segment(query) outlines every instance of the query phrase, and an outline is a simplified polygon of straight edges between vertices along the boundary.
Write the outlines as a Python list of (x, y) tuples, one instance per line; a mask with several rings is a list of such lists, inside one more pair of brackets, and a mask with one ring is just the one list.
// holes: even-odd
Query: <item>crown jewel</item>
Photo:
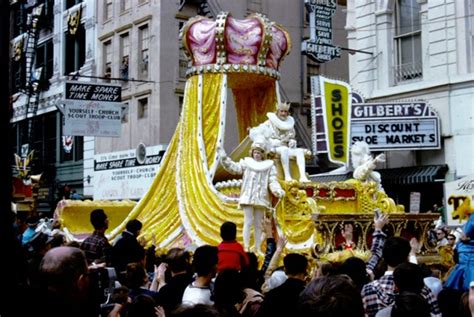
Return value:
[(189, 60), (187, 76), (208, 72), (239, 72), (256, 73), (278, 78), (279, 74), (278, 70), (282, 61), (291, 49), (291, 41), (288, 33), (284, 28), (269, 20), (264, 15), (254, 14), (242, 20), (235, 19), (226, 12), (220, 12), (215, 21), (201, 16), (189, 20), (184, 26), (180, 35), (182, 45)]

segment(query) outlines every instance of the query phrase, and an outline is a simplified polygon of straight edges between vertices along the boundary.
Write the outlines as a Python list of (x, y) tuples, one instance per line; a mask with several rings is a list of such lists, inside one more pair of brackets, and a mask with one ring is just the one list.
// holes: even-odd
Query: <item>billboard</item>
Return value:
[(445, 208), (447, 224), (450, 226), (457, 226), (465, 223), (469, 216), (469, 214), (474, 212), (474, 174), (455, 181), (445, 183)]
[(152, 183), (158, 170), (166, 149), (165, 145), (151, 146), (146, 148), (146, 155), (143, 160), (136, 158), (136, 149), (116, 152), (94, 155), (94, 192), (93, 196), (95, 200), (134, 199), (141, 199)]
[(306, 40), (301, 43), (301, 47), (302, 53), (307, 55), (312, 59), (320, 63), (330, 61), (341, 56), (341, 48), (332, 44), (332, 17), (336, 11), (337, 2), (334, 0), (321, 1), (315, 0), (305, 0), (305, 6), (309, 15), (310, 35), (310, 39)]
[(121, 101), (121, 86), (119, 85), (90, 83), (86, 82), (73, 82), (69, 81), (65, 83), (65, 98), (64, 102), (65, 106), (62, 110), (64, 117), (63, 135), (78, 136), (120, 137), (121, 133), (122, 106)]
[(335, 163), (344, 164), (348, 164), (349, 160), (349, 152), (351, 124), (351, 88), (347, 83), (336, 80), (332, 80), (319, 76), (320, 93), (322, 106), (327, 147), (329, 160)]
[(428, 106), (426, 102), (400, 102), (396, 103), (377, 103), (355, 104), (352, 107), (352, 112), (351, 143), (358, 141), (365, 141), (369, 146), (371, 150), (381, 151), (390, 150), (408, 150), (437, 149), (441, 149), (440, 126), (439, 117), (435, 111)]

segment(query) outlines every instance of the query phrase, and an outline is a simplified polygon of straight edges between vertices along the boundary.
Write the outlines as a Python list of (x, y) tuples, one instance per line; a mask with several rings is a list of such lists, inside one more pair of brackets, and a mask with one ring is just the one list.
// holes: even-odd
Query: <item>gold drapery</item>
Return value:
[[(122, 232), (129, 220), (137, 218), (143, 222), (141, 237), (151, 246), (153, 235), (158, 246), (166, 248), (182, 235), (183, 228), (189, 237), (197, 244), (207, 243), (217, 245), (220, 241), (220, 225), (226, 221), (234, 221), (238, 227), (238, 238), (242, 236), (243, 214), (235, 202), (226, 202), (214, 188), (209, 179), (211, 167), (216, 164), (215, 153), (219, 141), (220, 130), (225, 128), (221, 111), (225, 96), (226, 74), (217, 73), (192, 76), (187, 81), (182, 113), (178, 125), (159, 170), (149, 190), (123, 222), (112, 231), (110, 239)], [(275, 81), (265, 81), (265, 85), (255, 86), (256, 78), (250, 78), (245, 84), (240, 76), (228, 76), (229, 86), (233, 91), (239, 127), (252, 127), (265, 120), (265, 113), (275, 108)]]
[[(275, 81), (264, 80), (258, 75), (254, 75), (244, 82), (234, 74), (229, 78), (229, 85), (232, 89), (238, 122), (239, 141), (243, 141), (248, 134), (248, 129), (254, 127), (263, 122), (267, 119), (266, 113), (274, 111), (276, 107)], [(244, 78), (248, 78), (249, 74), (244, 74)]]

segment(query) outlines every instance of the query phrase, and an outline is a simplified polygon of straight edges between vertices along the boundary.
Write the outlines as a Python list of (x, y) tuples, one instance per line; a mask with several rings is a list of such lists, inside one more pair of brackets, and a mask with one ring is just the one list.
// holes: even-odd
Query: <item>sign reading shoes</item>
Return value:
[(64, 117), (65, 116), (63, 132), (64, 135), (115, 137), (119, 137), (121, 133), (122, 106), (121, 101), (121, 85), (100, 84), (84, 82), (70, 82), (65, 83)]
[(408, 102), (406, 103), (360, 104), (354, 104), (352, 107), (352, 117), (351, 142), (364, 141), (368, 144), (371, 150), (407, 150), (440, 149), (440, 125), (438, 115), (424, 102)]

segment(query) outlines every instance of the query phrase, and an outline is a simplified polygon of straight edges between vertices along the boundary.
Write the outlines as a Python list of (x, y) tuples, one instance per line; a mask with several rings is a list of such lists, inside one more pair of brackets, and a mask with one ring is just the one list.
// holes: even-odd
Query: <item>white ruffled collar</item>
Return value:
[(275, 163), (271, 160), (267, 160), (257, 161), (254, 159), (250, 157), (245, 157), (243, 160), (247, 166), (253, 170), (258, 171), (264, 171), (270, 169), (274, 164)]
[(279, 118), (278, 117), (275, 113), (269, 112), (268, 114), (267, 112), (267, 117), (273, 125), (275, 125), (278, 129), (283, 130), (288, 130), (293, 129), (294, 125), (294, 120), (292, 116), (288, 116), (286, 120), (284, 121)]

